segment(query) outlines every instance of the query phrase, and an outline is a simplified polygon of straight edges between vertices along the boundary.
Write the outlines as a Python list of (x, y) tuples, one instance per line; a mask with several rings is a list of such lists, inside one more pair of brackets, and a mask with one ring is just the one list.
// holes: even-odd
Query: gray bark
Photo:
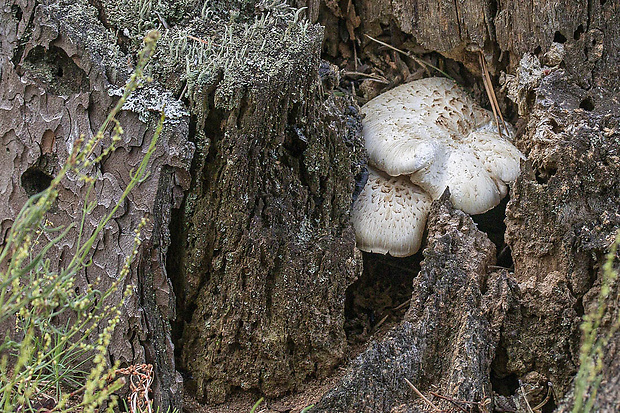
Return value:
[[(350, 372), (339, 386), (327, 393), (313, 410), (319, 412), (356, 412), (421, 411), (425, 406), (404, 379), (408, 379), (423, 393), (433, 390), (445, 396), (476, 403), (485, 401), (491, 393), (490, 371), (496, 345), (499, 340), (499, 327), (505, 315), (505, 307), (512, 287), (505, 273), (491, 273), (489, 266), (495, 264), (495, 247), (484, 233), (478, 230), (471, 218), (464, 213), (451, 207), (448, 192), (439, 200), (434, 202), (430, 212), (428, 224), (428, 244), (424, 251), (424, 258), (420, 272), (414, 279), (411, 303), (402, 323), (390, 331), (386, 337), (370, 345), (366, 351), (353, 361)], [(439, 401), (435, 404), (441, 408), (453, 407), (448, 401)]]
[[(620, 225), (618, 135), (619, 91), (618, 74), (618, 40), (619, 6), (617, 2), (501, 2), (477, 1), (462, 3), (416, 1), (395, 3), (359, 1), (345, 5), (332, 2), (311, 1), (307, 3), (314, 18), (332, 26), (340, 24), (340, 30), (326, 31), (325, 51), (334, 57), (346, 59), (351, 50), (341, 47), (343, 28), (354, 24), (358, 29), (347, 42), (359, 44), (357, 55), (383, 56), (387, 51), (360, 34), (367, 33), (402, 49), (421, 55), (432, 52), (457, 61), (476, 77), (480, 74), (477, 58), (478, 50), (483, 50), (495, 82), (502, 107), (520, 127), (517, 145), (529, 158), (520, 177), (511, 190), (506, 219), (506, 241), (512, 250), (515, 271), (508, 276), (513, 287), (508, 297), (509, 304), (500, 328), (500, 339), (493, 364), (494, 390), (502, 392), (495, 399), (509, 407), (526, 406), (514, 387), (519, 379), (530, 392), (531, 404), (536, 405), (544, 399), (549, 382), (560, 398), (569, 393), (577, 367), (581, 335), (579, 327), (584, 312), (592, 309), (603, 255)], [(617, 341), (610, 344), (605, 357), (604, 377), (597, 407), (605, 411), (613, 411), (614, 377), (618, 375), (614, 361)], [(352, 365), (349, 377), (364, 377), (365, 357), (371, 357), (375, 348), (407, 346), (411, 336), (402, 333), (404, 323), (384, 342), (377, 344)], [(347, 387), (346, 381), (335, 390), (341, 400), (360, 400), (361, 394), (373, 391), (369, 383), (363, 383), (363, 389)], [(391, 405), (403, 389), (377, 393), (369, 399), (368, 406)], [(426, 58), (443, 65), (444, 60), (429, 53)], [(417, 370), (408, 366), (405, 370), (415, 377)], [(446, 59), (444, 67), (450, 68), (451, 62)], [(324, 401), (334, 399), (332, 392)]]

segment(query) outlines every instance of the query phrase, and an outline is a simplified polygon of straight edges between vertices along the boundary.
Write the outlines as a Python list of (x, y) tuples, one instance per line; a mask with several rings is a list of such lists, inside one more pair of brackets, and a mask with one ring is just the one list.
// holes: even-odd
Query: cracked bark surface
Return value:
[[(360, 257), (356, 256), (354, 236), (348, 217), (354, 186), (354, 168), (364, 156), (361, 148), (359, 116), (354, 108), (319, 85), (319, 61), (320, 35), (318, 31), (298, 55), (279, 49), (283, 57), (280, 69), (265, 69), (288, 74), (282, 79), (270, 77), (268, 72), (238, 71), (250, 81), (247, 95), (231, 110), (223, 110), (214, 102), (203, 131), (210, 143), (199, 156), (207, 160), (193, 168), (195, 180), (181, 216), (176, 267), (184, 326), (182, 338), (182, 366), (193, 375), (187, 386), (202, 400), (221, 403), (235, 389), (256, 389), (273, 398), (293, 389), (309, 377), (325, 377), (344, 356), (347, 346), (343, 328), (345, 291), (360, 271)], [(321, 69), (325, 78), (337, 75), (325, 64)], [(215, 96), (226, 84), (225, 78), (213, 87)]]
[[(433, 390), (445, 396), (473, 402), (483, 402), (491, 393), (490, 373), (496, 345), (499, 339), (499, 329), (514, 287), (505, 273), (492, 273), (488, 268), (495, 263), (495, 247), (485, 234), (477, 229), (470, 216), (452, 207), (447, 193), (432, 205), (428, 222), (428, 244), (425, 250), (420, 273), (414, 278), (411, 304), (402, 322), (380, 341), (372, 343), (350, 366), (350, 371), (339, 386), (327, 393), (312, 411), (321, 412), (412, 412), (424, 410), (426, 405), (411, 390), (405, 380), (411, 381), (423, 393)], [(440, 408), (454, 407), (447, 401), (435, 403)]]
[[(1, 63), (0, 112), (0, 229), (3, 239), (27, 197), (45, 188), (70, 153), (73, 143), (80, 135), (92, 136), (117, 100), (110, 92), (123, 85), (131, 71), (122, 55), (114, 46), (115, 42), (97, 19), (93, 10), (80, 3), (12, 1), (3, 6), (0, 12)], [(133, 231), (145, 215), (151, 220), (143, 232), (145, 241), (140, 250), (138, 262), (125, 283), (140, 286), (123, 307), (123, 315), (110, 345), (110, 357), (123, 365), (149, 362), (156, 366), (155, 398), (162, 407), (179, 403), (181, 386), (173, 357), (169, 321), (175, 314), (174, 295), (165, 270), (165, 255), (170, 242), (168, 230), (171, 206), (180, 205), (183, 190), (188, 188), (193, 145), (187, 141), (189, 116), (182, 111), (171, 113), (178, 103), (163, 94), (161, 100), (171, 108), (170, 116), (150, 165), (151, 174), (131, 193), (96, 244), (91, 265), (76, 280), (76, 287), (82, 289), (100, 277), (104, 290), (117, 277), (133, 242)], [(97, 205), (85, 224), (89, 232), (119, 197), (129, 180), (130, 170), (138, 165), (153, 133), (157, 115), (151, 116), (145, 100), (133, 111), (124, 111), (118, 116), (125, 133), (118, 150), (91, 171), (96, 180), (94, 191)], [(84, 182), (73, 177), (63, 181), (58, 199), (48, 219), (56, 226), (79, 222), (85, 190)], [(69, 261), (78, 236), (74, 231), (67, 236), (55, 251), (58, 267)], [(136, 94), (135, 103), (150, 88), (162, 88), (153, 84)], [(113, 299), (119, 300), (123, 287)]]
[[(193, 95), (195, 106), (189, 108), (158, 83), (141, 90), (119, 117), (125, 132), (120, 148), (97, 167), (97, 206), (88, 225), (92, 225), (115, 201), (148, 143), (158, 108), (165, 104), (169, 119), (152, 162), (152, 174), (129, 197), (98, 244), (92, 265), (78, 282), (81, 287), (101, 274), (106, 281), (118, 274), (135, 227), (145, 213), (151, 218), (134, 271), (126, 282), (136, 286), (136, 294), (126, 304), (109, 356), (126, 364), (149, 362), (155, 365), (156, 379), (154, 391), (159, 406), (180, 406), (181, 379), (176, 370), (170, 321), (179, 317), (182, 368), (189, 373), (188, 387), (204, 400), (221, 401), (234, 389), (257, 389), (272, 396), (293, 389), (308, 377), (324, 377), (343, 358), (346, 345), (343, 327), (344, 291), (360, 271), (348, 216), (355, 185), (354, 178), (364, 163), (359, 117), (354, 106), (331, 93), (339, 75), (320, 61), (321, 29), (317, 26), (305, 27), (303, 44), (293, 44), (286, 25), (280, 22), (271, 27), (272, 40), (257, 62), (240, 62), (232, 70), (214, 69), (213, 83)], [(4, 145), (0, 213), (4, 235), (27, 196), (38, 191), (68, 154), (75, 138), (95, 131), (115, 101), (113, 96), (131, 71), (131, 57), (123, 52), (132, 45), (131, 39), (112, 36), (114, 25), (123, 23), (117, 10), (139, 11), (110, 1), (97, 9), (84, 1), (40, 2), (14, 1), (2, 10), (2, 85), (0, 135)], [(76, 206), (84, 195), (80, 181), (65, 182), (52, 219), (58, 225), (74, 221), (81, 212)], [(73, 233), (58, 252), (59, 264), (68, 257), (76, 238)], [(225, 32), (227, 21), (213, 21), (208, 30)], [(170, 89), (178, 85), (179, 73), (173, 73)], [(183, 193), (193, 181), (193, 186), (182, 206)], [(179, 10), (192, 8), (188, 1)], [(199, 147), (194, 158), (194, 143)]]

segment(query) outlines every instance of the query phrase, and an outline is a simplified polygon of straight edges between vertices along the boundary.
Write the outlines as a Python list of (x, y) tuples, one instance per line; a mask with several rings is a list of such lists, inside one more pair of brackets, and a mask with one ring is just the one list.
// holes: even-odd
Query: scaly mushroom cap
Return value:
[(431, 202), (430, 196), (414, 184), (406, 177), (390, 177), (370, 167), (367, 182), (352, 208), (352, 223), (355, 230), (357, 247), (363, 251), (384, 254), (388, 253), (395, 257), (404, 257), (414, 254), (419, 250)]
[[(429, 193), (433, 199), (439, 198), (446, 188), (450, 186), (451, 200), (454, 206), (470, 214), (482, 213), (496, 206), (507, 193), (506, 184), (515, 180), (520, 172), (520, 160), (525, 158), (511, 142), (499, 135), (491, 113), (480, 107), (454, 82), (445, 78), (427, 78), (402, 85), (378, 96), (362, 107), (363, 119), (363, 133), (371, 164), (392, 176), (409, 175), (411, 181)], [(514, 131), (510, 128), (502, 133), (512, 138)]]

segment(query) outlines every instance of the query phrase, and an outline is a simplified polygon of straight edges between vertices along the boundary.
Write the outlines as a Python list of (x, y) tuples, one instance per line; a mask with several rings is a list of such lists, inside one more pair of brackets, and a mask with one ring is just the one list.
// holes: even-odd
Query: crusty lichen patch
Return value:
[(160, 0), (105, 0), (103, 6), (111, 30), (117, 30), (117, 35), (128, 37), (130, 52), (138, 49), (143, 34), (150, 29), (157, 29), (163, 32), (156, 55), (150, 69), (152, 75), (178, 97), (189, 101), (189, 110), (196, 116), (199, 140), (205, 140), (202, 130), (210, 110), (210, 98), (217, 86), (214, 103), (217, 107), (227, 110), (238, 107), (248, 89), (260, 94), (261, 85), (287, 77), (288, 63), (292, 57), (314, 46), (322, 37), (324, 29), (303, 19), (303, 10), (298, 10), (281, 1), (261, 1), (243, 0), (238, 2), (186, 0), (180, 2)]

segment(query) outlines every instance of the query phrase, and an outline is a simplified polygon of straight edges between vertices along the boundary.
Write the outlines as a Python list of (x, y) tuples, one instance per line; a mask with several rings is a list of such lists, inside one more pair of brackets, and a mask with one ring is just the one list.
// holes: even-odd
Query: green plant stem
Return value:
[(593, 408), (599, 386), (602, 379), (601, 373), (603, 366), (604, 348), (620, 326), (620, 318), (615, 319), (606, 333), (602, 335), (599, 330), (603, 319), (608, 310), (608, 299), (619, 273), (614, 268), (620, 241), (620, 230), (609, 250), (602, 268), (602, 277), (600, 291), (598, 296), (596, 309), (591, 313), (584, 316), (584, 321), (581, 326), (584, 336), (580, 352), (580, 367), (575, 380), (575, 390), (574, 403), (572, 413), (590, 412)]

